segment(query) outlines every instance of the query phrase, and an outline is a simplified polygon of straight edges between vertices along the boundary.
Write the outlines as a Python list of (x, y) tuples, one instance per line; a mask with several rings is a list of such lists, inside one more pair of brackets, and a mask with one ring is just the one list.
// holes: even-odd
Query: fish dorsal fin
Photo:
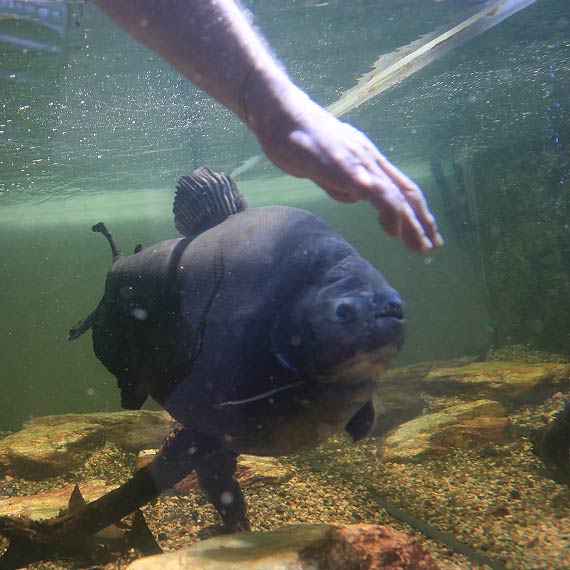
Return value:
[(222, 222), (230, 216), (246, 209), (247, 205), (245, 200), (232, 178), (228, 174), (215, 172), (207, 167), (201, 167), (193, 171), (192, 175), (182, 177), (178, 183), (173, 208), (175, 226), (180, 233), (187, 237), (192, 237)]

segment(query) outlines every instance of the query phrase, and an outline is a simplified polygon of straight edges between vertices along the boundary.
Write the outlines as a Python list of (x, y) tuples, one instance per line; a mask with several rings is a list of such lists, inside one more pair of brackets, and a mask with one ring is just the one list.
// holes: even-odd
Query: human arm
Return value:
[(234, 112), (255, 134), (268, 158), (289, 174), (311, 179), (338, 201), (352, 202), (362, 199), (369, 200), (379, 212), (381, 225), (389, 235), (400, 236), (412, 251), (425, 252), (438, 247), (443, 243), (420, 188), (388, 161), (363, 133), (334, 117), (293, 84), (282, 67), (278, 64), (261, 38), (252, 28), (245, 13), (231, 0), (94, 0), (95, 4), (138, 40), (154, 50), (193, 82)]

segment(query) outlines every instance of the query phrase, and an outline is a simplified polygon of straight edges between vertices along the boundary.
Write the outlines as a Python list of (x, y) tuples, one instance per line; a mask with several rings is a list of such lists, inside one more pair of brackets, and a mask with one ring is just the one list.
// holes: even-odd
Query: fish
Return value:
[[(32, 531), (0, 525), (0, 532), (14, 539), (14, 544), (25, 545), (30, 536), (44, 546), (98, 531), (131, 513), (195, 469), (200, 485), (220, 515), (228, 532), (249, 530), (245, 500), (233, 475), (239, 453), (280, 457), (316, 446), (343, 430), (356, 442), (368, 434), (375, 420), (372, 399), (382, 373), (402, 349), (405, 333), (404, 300), (381, 273), (327, 223), (306, 210), (283, 206), (249, 208), (231, 176), (203, 167), (180, 179), (174, 201), (174, 225), (183, 236), (145, 247), (137, 246), (133, 255), (123, 255), (102, 221), (91, 228), (105, 236), (111, 246), (112, 264), (106, 277), (104, 294), (94, 310), (70, 329), (69, 338), (74, 341), (91, 329), (94, 354), (117, 379), (123, 408), (138, 409), (150, 396), (183, 426), (168, 437), (153, 462), (137, 471), (128, 483), (64, 518), (53, 519)], [(37, 552), (36, 544), (26, 549)]]
[[(286, 455), (321, 443), (326, 435), (341, 432), (361, 410), (368, 408), (378, 377), (403, 344), (403, 300), (376, 269), (359, 255), (355, 248), (319, 218), (304, 210), (282, 206), (248, 208), (232, 178), (203, 167), (179, 182), (174, 207), (174, 225), (185, 236), (141, 249), (131, 256), (122, 256), (108, 233), (113, 259), (102, 300), (87, 321), (93, 332), (94, 353), (118, 380), (123, 408), (139, 409), (149, 395), (182, 424), (206, 432), (226, 448), (241, 454)], [(75, 340), (86, 326), (75, 326), (69, 336)], [(93, 230), (107, 232), (102, 223)]]

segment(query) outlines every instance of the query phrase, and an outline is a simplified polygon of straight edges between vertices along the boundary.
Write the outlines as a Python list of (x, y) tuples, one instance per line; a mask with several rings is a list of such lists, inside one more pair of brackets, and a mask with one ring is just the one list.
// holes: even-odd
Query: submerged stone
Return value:
[[(293, 472), (284, 465), (277, 458), (270, 457), (254, 456), (245, 454), (238, 457), (235, 477), (242, 488), (248, 487), (257, 484), (269, 485), (283, 483), (289, 481), (293, 476)], [(195, 471), (187, 476), (174, 486), (173, 492), (178, 495), (186, 495), (198, 492), (199, 488), (197, 476)], [(139, 468), (151, 462), (154, 458), (158, 450), (144, 450), (139, 453), (135, 466)]]
[(217, 537), (197, 543), (190, 547), (179, 551), (140, 559), (128, 566), (127, 570), (223, 570), (353, 570), (437, 570), (438, 566), (427, 552), (412, 537), (385, 526), (360, 524), (356, 525), (301, 524), (285, 526), (272, 531), (264, 532), (241, 533)]
[(463, 367), (475, 361), (474, 357), (464, 357), (451, 360), (422, 362), (411, 365), (395, 368), (386, 372), (379, 380), (379, 387), (375, 393), (373, 401), (376, 414), (376, 419), (371, 432), (371, 436), (380, 436), (395, 427), (421, 414), (426, 404), (422, 396), (424, 380), (432, 370), (440, 368), (450, 368)]
[(174, 422), (166, 412), (140, 411), (127, 411), (114, 413), (69, 414), (41, 417), (25, 423), (22, 429), (0, 440), (0, 473), (36, 480), (52, 477), (79, 467), (90, 453), (107, 442), (113, 443), (123, 450), (136, 451), (151, 446), (158, 446), (174, 426)]
[(435, 369), (450, 368), (459, 368), (467, 366), (475, 362), (475, 357), (462, 357), (457, 359), (443, 360), (425, 361), (405, 366), (397, 367), (387, 371), (379, 380), (380, 387), (386, 387), (390, 386), (395, 387), (401, 386), (409, 389), (414, 388), (420, 389), (424, 380), (431, 371)]
[(475, 400), (477, 401), (452, 406), (441, 411), (425, 415), (405, 423), (388, 435), (381, 444), (381, 456), (384, 461), (407, 463), (418, 461), (426, 458), (442, 456), (448, 453), (454, 448), (462, 448), (485, 447), (493, 444), (510, 442), (510, 425), (505, 407), (497, 402), (486, 400)]
[(474, 396), (478, 398), (488, 398), (512, 405), (520, 405), (524, 403), (538, 403), (544, 401), (558, 391), (570, 388), (570, 365), (557, 363), (547, 363), (533, 364), (513, 362), (480, 362), (457, 368), (440, 368), (432, 370), (428, 373), (423, 382), (423, 387), (428, 393), (445, 396), (458, 395), (466, 399)]
[(127, 451), (135, 452), (148, 447), (159, 446), (168, 434), (174, 427), (176, 423), (167, 412), (161, 411), (138, 410), (134, 411), (104, 412), (44, 416), (29, 421), (24, 424), (23, 429), (49, 428), (64, 429), (69, 422), (82, 422), (88, 425), (97, 425), (103, 428), (105, 441), (110, 442)]

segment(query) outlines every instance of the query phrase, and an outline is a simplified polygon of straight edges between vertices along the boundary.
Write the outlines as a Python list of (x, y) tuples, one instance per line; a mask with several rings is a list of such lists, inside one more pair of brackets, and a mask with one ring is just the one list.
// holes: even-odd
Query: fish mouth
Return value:
[(393, 319), (403, 324), (405, 323), (404, 308), (402, 302), (390, 302), (385, 305), (379, 310), (374, 313), (375, 320), (382, 319)]

